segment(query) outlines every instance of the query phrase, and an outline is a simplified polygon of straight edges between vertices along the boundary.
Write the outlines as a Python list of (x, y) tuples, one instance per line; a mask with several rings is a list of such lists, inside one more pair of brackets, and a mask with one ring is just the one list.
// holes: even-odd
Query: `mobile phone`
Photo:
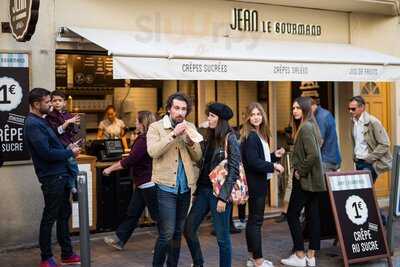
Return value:
[(78, 141), (73, 142), (73, 144), (78, 146), (82, 145), (83, 139), (81, 138), (77, 140)]

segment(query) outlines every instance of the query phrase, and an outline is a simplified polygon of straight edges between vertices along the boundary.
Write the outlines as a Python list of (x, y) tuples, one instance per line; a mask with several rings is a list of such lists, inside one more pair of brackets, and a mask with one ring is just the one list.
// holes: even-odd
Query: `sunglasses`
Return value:
[(355, 112), (357, 108), (348, 108), (349, 111)]

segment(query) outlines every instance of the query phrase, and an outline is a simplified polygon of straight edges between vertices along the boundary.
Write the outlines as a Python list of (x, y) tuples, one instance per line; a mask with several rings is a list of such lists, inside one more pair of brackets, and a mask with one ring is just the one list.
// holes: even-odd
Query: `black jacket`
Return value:
[[(239, 177), (239, 165), (241, 160), (240, 147), (237, 139), (234, 133), (230, 132), (228, 138), (228, 144), (227, 148), (228, 162), (227, 167), (228, 173), (227, 177), (218, 197), (221, 201), (228, 202), (230, 197), (233, 186)], [(216, 148), (211, 158), (210, 170), (213, 170), (225, 157), (224, 149), (224, 145), (223, 145)], [(202, 154), (206, 155), (208, 149), (210, 149), (210, 145), (209, 141), (206, 145), (206, 151)], [(206, 165), (204, 161), (204, 156), (203, 157), (203, 161), (201, 165), (201, 170)]]
[(273, 154), (275, 153), (271, 153), (271, 162), (266, 161), (263, 146), (261, 141), (256, 132), (251, 132), (247, 138), (241, 144), (241, 148), (242, 160), (246, 175), (248, 185), (249, 189), (249, 193), (250, 197), (259, 195), (266, 194), (268, 189), (267, 178), (267, 173), (274, 173), (274, 167), (273, 163), (280, 159)]

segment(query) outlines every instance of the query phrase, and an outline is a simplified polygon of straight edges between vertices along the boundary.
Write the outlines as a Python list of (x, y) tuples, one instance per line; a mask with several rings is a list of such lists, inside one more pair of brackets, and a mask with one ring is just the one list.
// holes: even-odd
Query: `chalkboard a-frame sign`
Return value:
[(328, 191), (335, 221), (337, 233), (340, 243), (345, 267), (349, 267), (349, 264), (369, 261), (383, 258), (387, 258), (390, 267), (393, 267), (392, 263), (378, 208), (372, 181), (371, 176), (369, 171), (357, 171), (353, 172), (330, 172), (326, 173), (326, 180), (328, 187)]

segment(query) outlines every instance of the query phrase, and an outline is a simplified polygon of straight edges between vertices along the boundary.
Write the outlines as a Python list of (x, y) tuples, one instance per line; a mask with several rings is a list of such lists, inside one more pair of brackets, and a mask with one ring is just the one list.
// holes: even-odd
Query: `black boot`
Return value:
[(236, 228), (233, 224), (230, 226), (230, 233), (232, 234), (236, 234), (241, 233), (241, 230)]

